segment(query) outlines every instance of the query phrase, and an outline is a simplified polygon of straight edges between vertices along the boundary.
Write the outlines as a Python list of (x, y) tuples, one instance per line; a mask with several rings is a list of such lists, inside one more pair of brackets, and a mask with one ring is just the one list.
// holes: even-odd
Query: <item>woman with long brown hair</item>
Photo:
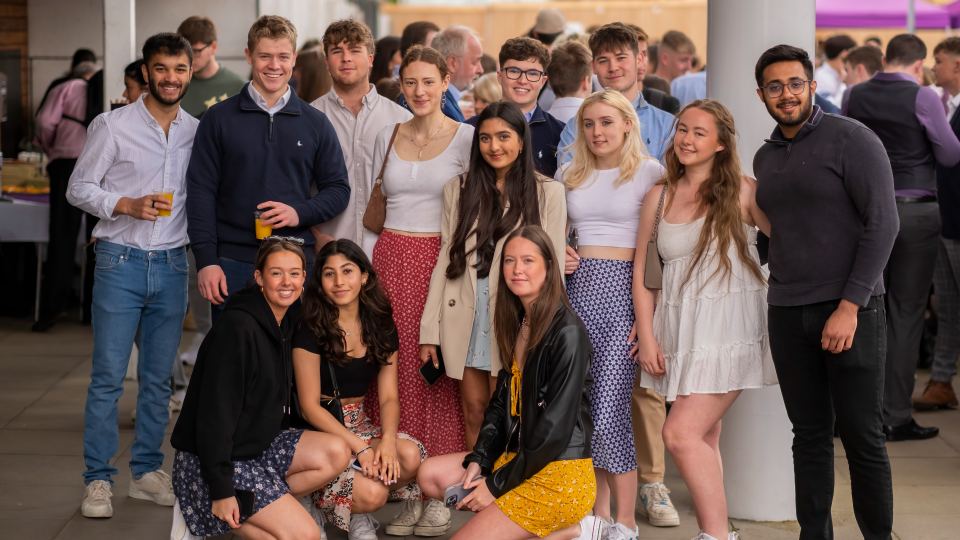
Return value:
[(755, 201), (755, 181), (742, 175), (736, 147), (736, 133), (732, 115), (721, 103), (711, 100), (698, 100), (685, 107), (678, 116), (674, 139), (665, 156), (667, 171), (664, 181), (649, 191), (642, 209), (637, 245), (644, 246), (654, 237), (663, 266), (662, 289), (659, 294), (643, 286), (646, 261), (642, 249), (635, 256), (633, 294), (635, 304), (638, 360), (642, 368), (641, 383), (674, 402), (663, 429), (663, 438), (692, 495), (701, 532), (697, 539), (710, 540), (735, 538), (737, 533), (729, 533), (719, 445), (721, 419), (743, 389), (760, 387), (770, 382), (773, 372), (767, 335), (766, 282), (755, 246), (757, 228), (770, 235), (770, 224)]
[(497, 386), (486, 411), (483, 425), (473, 451), (430, 458), (422, 465), (417, 479), (426, 495), (443, 498), (447, 487), (459, 484), (470, 493), (457, 502), (457, 507), (477, 512), (454, 536), (455, 540), (482, 539), (517, 540), (543, 536), (551, 540), (598, 539), (601, 522), (594, 516), (588, 516), (597, 492), (590, 455), (591, 419), (588, 398), (591, 349), (587, 331), (567, 301), (558, 259), (550, 237), (537, 225), (527, 225), (514, 230), (506, 239), (501, 260), (494, 324), (500, 357), (506, 359), (497, 378)]
[(499, 274), (498, 261), (506, 236), (517, 227), (527, 224), (540, 225), (547, 231), (557, 252), (562, 252), (565, 237), (566, 209), (563, 185), (536, 173), (529, 128), (523, 114), (515, 104), (498, 102), (490, 105), (479, 117), (472, 147), (470, 170), (462, 176), (452, 179), (444, 188), (444, 198), (440, 255), (434, 269), (420, 327), (421, 362), (429, 361), (442, 348), (446, 374), (460, 383), (467, 448), (473, 448), (502, 361), (496, 348), (496, 334), (492, 326)]

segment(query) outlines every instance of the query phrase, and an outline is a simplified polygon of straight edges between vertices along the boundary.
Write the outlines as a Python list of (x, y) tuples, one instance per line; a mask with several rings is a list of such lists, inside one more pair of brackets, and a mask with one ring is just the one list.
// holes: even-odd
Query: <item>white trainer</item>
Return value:
[(451, 527), (451, 515), (450, 510), (440, 500), (430, 499), (423, 510), (422, 516), (414, 528), (414, 535), (418, 536), (429, 537), (441, 536), (448, 532)]
[(579, 522), (581, 532), (576, 540), (599, 540), (607, 538), (606, 532), (610, 524), (595, 515), (588, 515)]
[(373, 518), (371, 514), (366, 513), (358, 514), (354, 513), (351, 517), (348, 534), (348, 540), (379, 540), (375, 530), (379, 527), (379, 523)]
[(159, 505), (172, 507), (176, 501), (170, 476), (165, 472), (159, 469), (142, 475), (140, 479), (131, 478), (128, 495), (133, 498), (151, 501)]
[(81, 507), (81, 513), (84, 517), (91, 518), (109, 518), (113, 516), (112, 500), (111, 502), (112, 492), (110, 481), (100, 480), (95, 480), (86, 485)]
[(638, 540), (639, 536), (639, 527), (631, 529), (621, 523), (615, 522), (609, 529), (607, 533), (607, 540)]
[(400, 512), (385, 526), (385, 534), (395, 536), (409, 536), (414, 534), (414, 529), (421, 518), (423, 513), (423, 503), (419, 500), (404, 500), (402, 504)]
[(670, 527), (679, 525), (679, 516), (669, 496), (670, 490), (662, 483), (649, 483), (641, 486), (637, 502), (636, 509), (640, 516), (646, 517), (651, 525), (659, 527)]

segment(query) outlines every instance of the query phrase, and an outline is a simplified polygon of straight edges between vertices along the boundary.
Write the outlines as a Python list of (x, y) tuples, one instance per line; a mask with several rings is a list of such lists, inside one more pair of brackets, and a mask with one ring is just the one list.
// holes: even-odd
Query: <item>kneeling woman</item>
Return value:
[(232, 531), (244, 538), (320, 538), (316, 522), (294, 497), (310, 493), (331, 481), (347, 464), (351, 451), (342, 440), (327, 434), (284, 429), (288, 419), (292, 371), (289, 345), (295, 325), (289, 309), (300, 296), (305, 278), (305, 257), (299, 245), (286, 239), (270, 238), (263, 242), (256, 259), (255, 279), (258, 285), (233, 293), (222, 314), (202, 343), (178, 422), (170, 439), (177, 451), (173, 471), (174, 491), (190, 532), (198, 536), (217, 536)]
[[(326, 244), (317, 255), (314, 272), (304, 294), (303, 320), (293, 339), (293, 359), (301, 413), (314, 428), (337, 437), (349, 446), (356, 458), (356, 467), (345, 467), (336, 479), (316, 494), (314, 500), (325, 520), (350, 533), (350, 538), (376, 538), (376, 525), (370, 514), (384, 505), (393, 490), (392, 500), (410, 501), (403, 506), (406, 514), (418, 510), (421, 494), (416, 484), (411, 484), (426, 453), (422, 443), (398, 431), (400, 415), (397, 360), (398, 338), (390, 304), (371, 264), (361, 248), (349, 240), (336, 240)], [(375, 426), (364, 412), (363, 399), (372, 384), (376, 384), (382, 426)], [(343, 423), (320, 404), (338, 396), (341, 404)], [(401, 520), (416, 522), (419, 515), (412, 518), (401, 513)], [(399, 524), (390, 523), (387, 527), (388, 534)]]
[(583, 324), (569, 306), (550, 237), (538, 226), (526, 225), (508, 235), (503, 252), (494, 320), (499, 352), (504, 361), (473, 452), (447, 455), (429, 459), (421, 468), (417, 479), (428, 497), (443, 498), (447, 487), (461, 483), (472, 492), (457, 506), (479, 512), (453, 538), (458, 539), (522, 539), (547, 536), (552, 539), (571, 539), (597, 533), (599, 520), (589, 515), (597, 491), (590, 452), (591, 422), (588, 402), (590, 342)]

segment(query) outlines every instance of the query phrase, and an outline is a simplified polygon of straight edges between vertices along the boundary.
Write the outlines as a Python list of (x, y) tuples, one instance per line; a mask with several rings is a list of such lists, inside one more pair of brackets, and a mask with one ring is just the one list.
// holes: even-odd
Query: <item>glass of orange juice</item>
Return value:
[(171, 209), (158, 209), (158, 217), (167, 217), (171, 216), (171, 212), (173, 203), (174, 193), (172, 192), (161, 192), (156, 194), (165, 200), (171, 207)]
[(258, 240), (262, 240), (266, 238), (272, 234), (272, 227), (268, 224), (261, 220), (261, 216), (262, 212), (258, 210), (254, 212), (255, 224), (255, 235)]

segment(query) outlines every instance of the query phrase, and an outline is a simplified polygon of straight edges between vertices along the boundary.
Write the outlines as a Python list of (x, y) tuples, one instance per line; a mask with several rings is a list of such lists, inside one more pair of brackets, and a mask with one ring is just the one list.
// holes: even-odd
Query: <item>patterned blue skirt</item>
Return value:
[[(233, 485), (235, 490), (250, 491), (254, 493), (254, 514), (290, 491), (285, 479), (293, 459), (297, 444), (302, 434), (302, 430), (285, 430), (278, 434), (269, 447), (259, 456), (252, 459), (233, 462)], [(173, 468), (173, 487), (186, 523), (191, 533), (197, 536), (215, 536), (230, 532), (231, 528), (227, 523), (214, 516), (211, 511), (212, 503), (207, 485), (201, 475), (199, 458), (194, 454), (179, 450), (175, 456)], [(246, 520), (249, 516), (241, 516), (241, 523)]]
[(631, 398), (638, 365), (629, 355), (630, 346), (627, 341), (634, 318), (632, 299), (633, 261), (583, 258), (580, 262), (578, 270), (567, 279), (567, 291), (573, 309), (585, 324), (594, 352), (590, 367), (594, 383), (589, 396), (594, 425), (592, 447), (594, 467), (616, 474), (620, 474), (636, 470), (637, 466), (631, 419)]

